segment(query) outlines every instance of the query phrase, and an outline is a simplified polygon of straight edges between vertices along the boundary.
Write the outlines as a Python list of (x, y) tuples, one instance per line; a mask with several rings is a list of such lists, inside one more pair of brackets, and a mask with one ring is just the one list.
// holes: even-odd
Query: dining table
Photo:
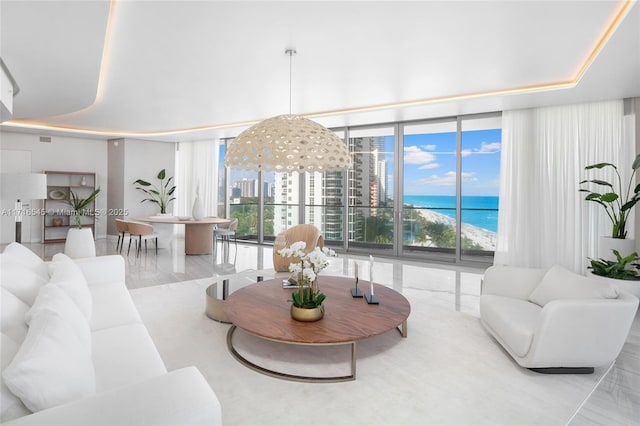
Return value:
[(147, 223), (168, 224), (179, 224), (185, 226), (185, 242), (184, 246), (186, 255), (203, 255), (213, 253), (214, 243), (213, 237), (215, 225), (226, 224), (230, 222), (227, 218), (208, 217), (197, 220), (191, 217), (156, 215), (154, 216), (135, 217), (134, 220)]

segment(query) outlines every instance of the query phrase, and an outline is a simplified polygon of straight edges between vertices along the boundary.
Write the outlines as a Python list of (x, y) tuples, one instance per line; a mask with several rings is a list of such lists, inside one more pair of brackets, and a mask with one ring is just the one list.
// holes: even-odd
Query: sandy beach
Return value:
[[(495, 250), (496, 238), (496, 233), (486, 230), (464, 223), (462, 223), (462, 234), (482, 247), (483, 249), (492, 251)], [(445, 215), (426, 209), (420, 209), (418, 210), (422, 217), (431, 222), (444, 223), (455, 228), (455, 220)]]

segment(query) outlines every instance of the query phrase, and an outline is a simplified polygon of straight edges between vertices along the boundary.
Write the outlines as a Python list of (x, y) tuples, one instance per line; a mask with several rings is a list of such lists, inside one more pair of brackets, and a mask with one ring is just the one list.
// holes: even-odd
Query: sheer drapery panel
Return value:
[[(504, 111), (503, 116), (500, 203), (496, 249), (494, 263), (528, 267), (548, 268), (556, 263), (580, 273), (587, 272), (588, 258), (597, 257), (597, 243), (600, 236), (611, 234), (611, 225), (603, 209), (594, 203), (585, 201), (578, 182), (588, 178), (601, 178), (613, 183), (614, 175), (610, 170), (585, 171), (585, 166), (601, 162), (609, 162), (617, 165), (623, 182), (628, 182), (635, 148), (628, 132), (623, 131), (624, 123), (623, 101), (619, 100), (584, 104), (511, 111)], [(628, 231), (633, 236), (633, 228)]]
[(191, 216), (193, 206), (196, 196), (196, 189), (199, 184), (199, 194), (202, 207), (205, 216), (213, 216), (217, 215), (218, 189), (218, 173), (219, 155), (218, 142), (212, 141), (199, 141), (195, 142), (184, 142), (179, 144), (178, 158), (176, 170), (177, 215), (182, 216)]

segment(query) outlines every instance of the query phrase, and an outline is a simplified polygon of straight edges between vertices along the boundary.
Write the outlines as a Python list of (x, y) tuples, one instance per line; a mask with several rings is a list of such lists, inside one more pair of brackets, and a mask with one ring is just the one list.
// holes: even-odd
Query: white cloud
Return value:
[(433, 163), (435, 160), (435, 156), (431, 153), (423, 151), (417, 146), (409, 146), (404, 148), (404, 163), (414, 165), (425, 165), (429, 163)]
[(418, 170), (423, 170), (432, 169), (440, 167), (440, 164), (436, 163), (429, 163), (418, 167)]
[(435, 144), (431, 144), (429, 145), (425, 145), (421, 146), (424, 150), (429, 151), (435, 151), (437, 147)]
[(462, 157), (466, 157), (473, 154), (473, 151), (469, 150), (470, 149), (466, 149), (461, 151), (461, 155)]
[(501, 149), (501, 143), (499, 142), (493, 142), (489, 143), (483, 142), (482, 141), (480, 149), (476, 152), (483, 153), (492, 153), (499, 152)]
[[(415, 182), (419, 185), (444, 186), (450, 186), (455, 185), (456, 181), (456, 171), (450, 171), (442, 175), (433, 175), (428, 178), (418, 180)], [(469, 172), (465, 173), (462, 173), (462, 182), (474, 182), (478, 181), (477, 177), (476, 177), (474, 172)]]

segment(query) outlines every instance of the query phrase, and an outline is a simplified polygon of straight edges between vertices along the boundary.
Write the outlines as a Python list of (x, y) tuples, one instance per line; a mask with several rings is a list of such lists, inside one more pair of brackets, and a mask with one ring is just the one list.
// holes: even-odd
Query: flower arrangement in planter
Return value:
[[(278, 254), (285, 257), (294, 257), (299, 259), (299, 262), (289, 264), (289, 271), (297, 275), (297, 289), (292, 294), (292, 300), (291, 314), (293, 318), (303, 321), (314, 321), (322, 318), (324, 311), (322, 304), (326, 297), (319, 289), (318, 282), (318, 273), (328, 266), (328, 256), (336, 256), (334, 251), (326, 247), (321, 249), (317, 247), (309, 253), (305, 253), (306, 243), (303, 241), (298, 241), (278, 251)], [(314, 312), (303, 312), (310, 310)]]

